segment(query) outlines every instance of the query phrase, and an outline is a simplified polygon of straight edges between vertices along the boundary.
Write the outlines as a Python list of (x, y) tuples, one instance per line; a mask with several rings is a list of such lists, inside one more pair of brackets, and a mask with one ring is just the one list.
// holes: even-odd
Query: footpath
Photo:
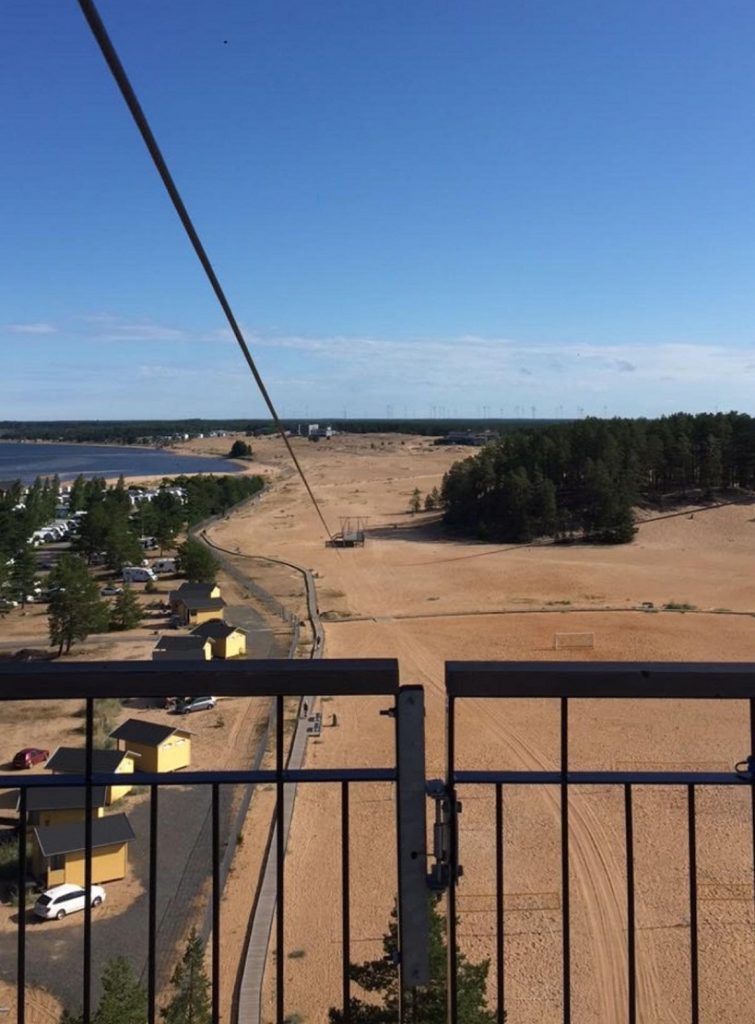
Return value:
[[(278, 896), (277, 889), (276, 852), (278, 841), (277, 812), (275, 822), (270, 831), (259, 885), (252, 915), (237, 997), (236, 1024), (260, 1024), (262, 1017), (262, 990)], [(315, 581), (310, 570), (291, 562), (273, 559), (266, 560), (278, 562), (301, 573), (305, 583), (308, 613), (313, 640), (309, 658), (318, 659), (323, 656), (325, 643), (324, 632), (318, 611)], [(314, 711), (314, 699), (312, 695), (305, 695), (300, 698), (299, 711), (286, 765), (290, 769), (302, 768), (306, 754), (308, 715), (302, 713), (305, 706), (310, 714)], [(283, 786), (283, 848), (285, 856), (296, 795), (296, 783)], [(239, 552), (227, 550), (214, 543), (202, 528), (197, 536), (218, 555), (232, 555), (236, 558), (254, 558)], [(235, 567), (234, 577), (246, 585), (257, 586)], [(293, 643), (288, 657), (293, 657), (297, 646)], [(283, 964), (282, 951), (278, 951), (278, 963)]]

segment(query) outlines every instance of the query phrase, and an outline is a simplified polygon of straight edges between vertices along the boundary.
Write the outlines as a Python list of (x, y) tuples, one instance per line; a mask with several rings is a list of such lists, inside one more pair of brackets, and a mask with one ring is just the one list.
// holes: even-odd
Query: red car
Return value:
[(49, 757), (49, 751), (37, 748), (24, 748), (15, 754), (13, 761), (13, 767), (16, 769), (25, 769), (46, 762)]

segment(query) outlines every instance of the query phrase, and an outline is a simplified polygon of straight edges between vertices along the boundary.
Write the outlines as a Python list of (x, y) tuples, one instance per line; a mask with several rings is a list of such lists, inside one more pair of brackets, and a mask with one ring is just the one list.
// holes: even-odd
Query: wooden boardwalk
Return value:
[[(277, 823), (271, 837), (258, 898), (254, 913), (238, 996), (237, 1024), (259, 1024), (262, 1020), (262, 987), (277, 900), (276, 881), (276, 859)], [(283, 563), (303, 573), (306, 588), (308, 612), (313, 632), (312, 659), (320, 659), (324, 653), (324, 633), (317, 606), (315, 582), (311, 571), (288, 561)], [(309, 719), (307, 715), (298, 718), (287, 767), (294, 769), (302, 768), (305, 757)], [(286, 784), (284, 788), (284, 853), (286, 849), (295, 800), (296, 784)], [(314, 710), (314, 698), (310, 695), (303, 697), (301, 707), (306, 706), (311, 716)], [(279, 963), (283, 960), (281, 952)]]
[[(237, 1024), (259, 1024), (262, 1019), (261, 1007), (263, 978), (277, 900), (276, 883), (276, 859), (274, 853), (277, 841), (277, 824), (273, 831), (251, 930), (239, 993)], [(302, 767), (306, 750), (308, 718), (299, 717), (287, 767), (295, 769)], [(284, 851), (287, 844), (296, 791), (296, 784), (289, 784), (284, 787)], [(311, 712), (315, 700), (311, 695), (303, 698)]]

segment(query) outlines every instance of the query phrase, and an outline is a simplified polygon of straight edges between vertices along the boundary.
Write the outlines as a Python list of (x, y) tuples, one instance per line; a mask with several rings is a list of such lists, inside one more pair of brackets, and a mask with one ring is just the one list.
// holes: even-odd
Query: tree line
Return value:
[(562, 540), (578, 538), (600, 543), (630, 542), (635, 532), (632, 508), (640, 502), (661, 505), (666, 498), (712, 500), (718, 493), (755, 489), (755, 419), (732, 411), (725, 414), (676, 414), (656, 419), (588, 419), (531, 430), (524, 429), (488, 445), (476, 455), (454, 464), (445, 476), (441, 492), (446, 524), (490, 541), (525, 542), (542, 536)]
[[(66, 441), (73, 443), (139, 444), (149, 440), (184, 434), (195, 436), (220, 430), (230, 433), (243, 433), (249, 436), (277, 433), (271, 419), (240, 419), (218, 420), (183, 419), (174, 420), (99, 421), (93, 422), (68, 421), (39, 422), (0, 421), (0, 439), (13, 440)], [(530, 429), (556, 421), (546, 419), (542, 420), (438, 417), (398, 418), (336, 418), (316, 416), (282, 420), (283, 428), (294, 431), (310, 422), (326, 422), (336, 430), (349, 433), (397, 433), (430, 436), (444, 435), (451, 431), (479, 432), (488, 429), (502, 435), (526, 427)]]

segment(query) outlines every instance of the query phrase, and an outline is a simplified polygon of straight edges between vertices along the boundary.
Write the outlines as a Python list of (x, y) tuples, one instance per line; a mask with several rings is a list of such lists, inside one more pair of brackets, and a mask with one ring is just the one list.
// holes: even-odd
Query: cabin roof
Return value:
[[(85, 822), (81, 821), (45, 827), (38, 827), (34, 829), (38, 845), (44, 857), (49, 857), (84, 850), (86, 845)], [(128, 842), (136, 838), (126, 814), (115, 814), (91, 820), (91, 849)]]
[(185, 736), (192, 735), (189, 731), (163, 724), (136, 719), (128, 719), (110, 734), (111, 738), (148, 746), (159, 746), (175, 733)]
[[(86, 769), (86, 750), (83, 748), (60, 746), (46, 763), (46, 769), (56, 772), (85, 775)], [(92, 754), (92, 772), (97, 773), (114, 773), (128, 756), (128, 752), (111, 749), (93, 749)]]
[[(49, 788), (41, 787), (28, 788), (26, 798), (26, 812), (53, 810), (73, 810), (86, 809), (86, 786), (54, 786)], [(104, 807), (106, 803), (106, 786), (92, 786), (91, 806), (95, 808)]]

